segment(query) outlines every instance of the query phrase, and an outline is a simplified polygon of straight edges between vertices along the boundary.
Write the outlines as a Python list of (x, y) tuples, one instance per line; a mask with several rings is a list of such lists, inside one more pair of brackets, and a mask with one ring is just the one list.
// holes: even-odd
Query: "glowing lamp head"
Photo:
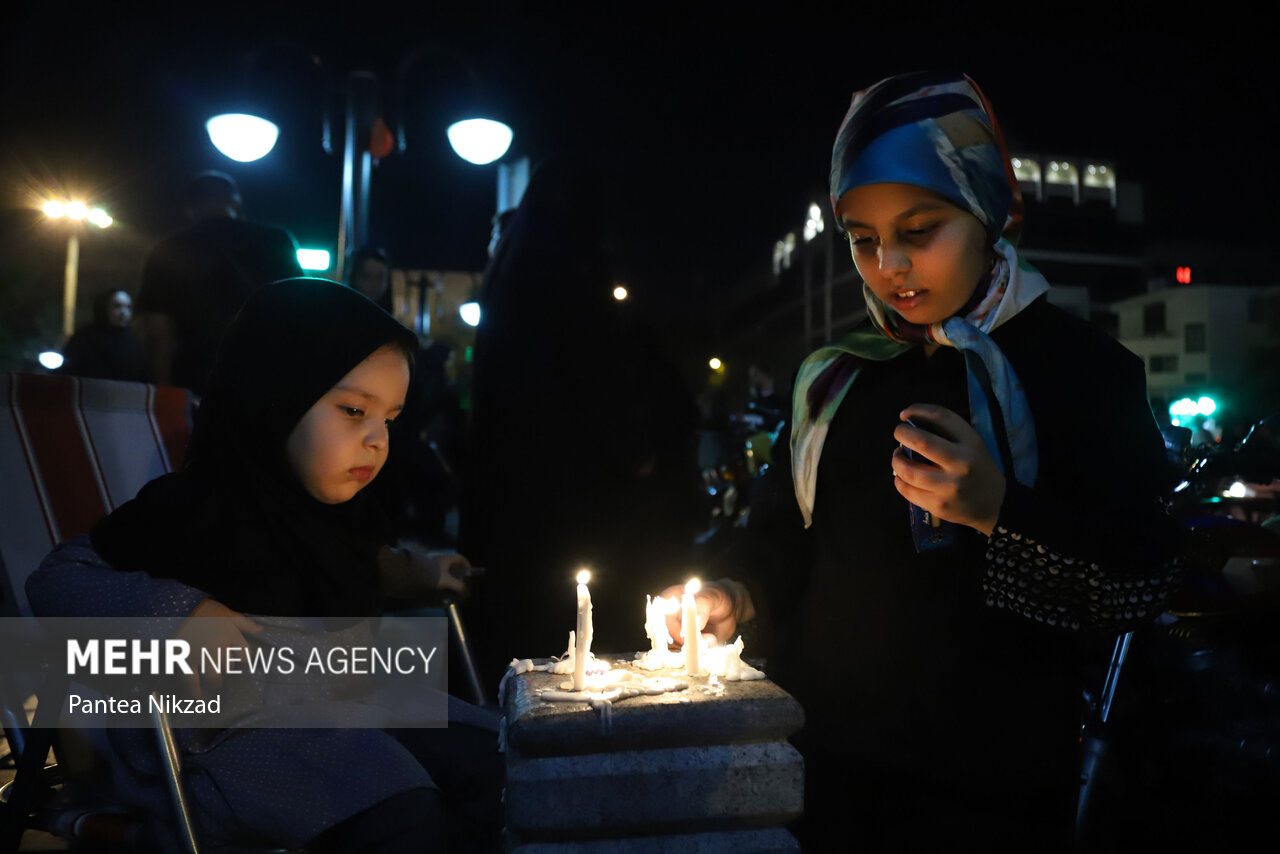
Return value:
[(481, 305), (477, 302), (468, 302), (462, 304), (459, 308), (459, 314), (464, 323), (472, 327), (478, 326), (481, 320)]
[(449, 126), (447, 134), (450, 143), (456, 154), (465, 160), (477, 165), (485, 165), (502, 157), (511, 145), (513, 134), (511, 128), (503, 123), (489, 119), (475, 118), (457, 122)]
[(589, 583), (590, 579), (590, 571), (583, 569), (578, 572), (577, 577), (577, 583), (581, 585), (585, 585)]
[(723, 365), (722, 361), (718, 358), (712, 357), (708, 362), (709, 367), (713, 370), (717, 371), (721, 369)]
[(685, 586), (685, 592), (691, 595), (695, 595), (700, 591), (701, 587), (699, 579), (695, 577), (690, 580)]
[(89, 208), (82, 202), (75, 201), (68, 203), (65, 207), (65, 213), (70, 219), (77, 220), (86, 219), (89, 215)]
[(52, 200), (45, 202), (42, 206), (42, 210), (45, 215), (51, 218), (59, 218), (65, 215), (65, 204), (60, 201)]
[(626, 288), (622, 286), (618, 286), (614, 288), (613, 293), (615, 300), (620, 301), (626, 300), (629, 294)]
[(261, 117), (240, 113), (216, 115), (206, 122), (206, 129), (213, 145), (224, 155), (239, 162), (250, 162), (260, 159), (272, 150), (279, 136), (278, 126)]

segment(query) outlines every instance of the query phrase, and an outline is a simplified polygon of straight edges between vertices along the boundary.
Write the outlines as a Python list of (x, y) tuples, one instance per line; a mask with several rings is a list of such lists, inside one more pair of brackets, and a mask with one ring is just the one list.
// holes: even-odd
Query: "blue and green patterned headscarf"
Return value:
[(973, 215), (985, 226), (992, 246), (1002, 235), (1015, 244), (1022, 217), (1022, 201), (993, 111), (974, 81), (962, 74), (942, 72), (918, 72), (891, 77), (855, 94), (837, 135), (833, 151), (830, 179), (831, 204), (839, 222), (838, 202), (849, 190), (872, 183), (901, 183), (932, 190)]
[(1014, 247), (1022, 221), (1022, 199), (993, 111), (974, 81), (961, 73), (921, 72), (891, 77), (855, 94), (834, 142), (830, 180), (831, 203), (839, 222), (838, 203), (848, 191), (868, 184), (901, 183), (933, 191), (975, 216), (986, 229), (995, 260), (992, 269), (957, 315), (926, 326), (907, 322), (863, 284), (870, 322), (816, 351), (802, 363), (796, 383), (792, 417), (792, 456), (795, 493), (807, 526), (812, 520), (819, 458), (831, 422), (866, 362), (889, 360), (921, 344), (952, 346), (964, 352), (972, 423), (1005, 476), (1033, 486), (1039, 462), (1034, 425), (1020, 381), (989, 333), (1049, 289), (1041, 273), (1019, 258)]

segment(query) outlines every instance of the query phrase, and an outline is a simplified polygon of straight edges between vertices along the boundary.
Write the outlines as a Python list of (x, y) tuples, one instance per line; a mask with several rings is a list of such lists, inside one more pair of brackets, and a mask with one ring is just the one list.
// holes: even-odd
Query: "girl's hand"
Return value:
[(923, 430), (906, 423), (898, 424), (893, 437), (900, 443), (926, 459), (912, 461), (901, 447), (893, 451), (892, 462), (896, 488), (910, 502), (942, 519), (971, 527), (989, 536), (995, 527), (1006, 491), (1006, 480), (976, 431), (966, 420), (950, 409), (932, 404), (913, 404), (899, 413), (903, 423), (912, 418), (927, 429)]
[[(755, 617), (754, 607), (746, 587), (739, 582), (727, 578), (705, 583), (695, 597), (698, 627), (703, 635), (722, 644), (728, 643), (737, 633), (739, 622), (744, 622)], [(677, 644), (683, 645), (682, 613), (678, 610), (667, 617), (668, 631)], [(672, 585), (661, 592), (658, 598), (673, 598), (679, 603), (684, 592), (684, 585)]]
[(427, 553), (411, 547), (398, 548), (387, 545), (380, 549), (378, 559), (383, 593), (390, 598), (410, 602), (431, 601), (437, 593), (446, 592), (465, 597), (469, 594), (466, 579), (482, 572), (472, 567), (465, 556), (452, 552)]
[(173, 638), (184, 640), (190, 644), (192, 665), (196, 673), (187, 678), (193, 699), (210, 698), (221, 690), (223, 676), (212, 666), (208, 672), (202, 672), (198, 665), (205, 660), (203, 650), (209, 650), (211, 659), (223, 660), (226, 654), (219, 656), (214, 650), (241, 649), (246, 661), (249, 654), (249, 645), (245, 634), (256, 634), (262, 631), (262, 627), (240, 613), (211, 598), (206, 598), (200, 601), (174, 634)]
[(429, 554), (427, 558), (434, 561), (438, 568), (437, 590), (449, 591), (463, 597), (467, 596), (469, 591), (465, 580), (472, 574), (470, 560), (463, 555), (453, 552)]

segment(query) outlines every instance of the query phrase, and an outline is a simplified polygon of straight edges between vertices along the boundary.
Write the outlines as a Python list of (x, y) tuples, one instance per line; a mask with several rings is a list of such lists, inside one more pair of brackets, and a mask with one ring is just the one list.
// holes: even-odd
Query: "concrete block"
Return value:
[(510, 850), (512, 854), (793, 854), (800, 851), (798, 841), (788, 832), (780, 828), (759, 829), (703, 833), (620, 838), (606, 840), (541, 842), (520, 844)]
[(803, 759), (790, 744), (772, 742), (742, 745), (720, 745), (540, 758), (509, 757), (506, 795), (508, 828), (523, 836), (561, 836), (654, 832), (658, 830), (682, 831), (782, 825), (798, 816), (803, 809)]

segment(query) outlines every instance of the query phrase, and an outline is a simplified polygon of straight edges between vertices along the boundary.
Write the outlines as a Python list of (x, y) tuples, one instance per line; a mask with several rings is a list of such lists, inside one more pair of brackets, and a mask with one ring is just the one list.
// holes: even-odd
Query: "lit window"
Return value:
[(1041, 179), (1041, 170), (1040, 165), (1035, 159), (1020, 157), (1013, 157), (1012, 162), (1015, 176), (1018, 181), (1038, 183)]
[(1076, 167), (1068, 161), (1056, 161), (1049, 162), (1049, 168), (1045, 175), (1046, 182), (1051, 184), (1076, 185), (1079, 177)]
[(780, 275), (783, 269), (790, 269), (793, 255), (796, 245), (796, 234), (792, 232), (775, 243), (773, 269), (775, 275)]
[(1086, 187), (1096, 187), (1114, 189), (1116, 185), (1115, 172), (1113, 168), (1102, 164), (1089, 164), (1085, 167), (1083, 182)]
[(804, 242), (809, 242), (816, 236), (824, 231), (824, 222), (820, 206), (815, 203), (811, 203), (809, 207), (806, 222), (804, 228)]

